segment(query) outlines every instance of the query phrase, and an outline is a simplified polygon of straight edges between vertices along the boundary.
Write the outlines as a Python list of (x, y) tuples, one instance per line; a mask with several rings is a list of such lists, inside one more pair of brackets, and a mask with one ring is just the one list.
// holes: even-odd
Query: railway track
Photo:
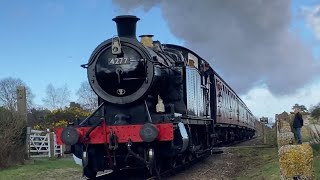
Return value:
[(119, 180), (123, 179), (130, 180), (152, 180), (165, 179), (191, 166), (206, 156), (208, 156), (211, 154), (209, 153), (207, 154), (205, 154), (190, 162), (188, 162), (185, 164), (180, 164), (178, 165), (174, 168), (166, 170), (160, 173), (160, 176), (154, 176), (146, 175), (147, 173), (146, 171), (140, 170), (121, 170), (118, 172), (104, 173), (106, 174), (98, 175), (97, 178), (98, 180), (115, 179)]
[[(236, 141), (228, 144), (222, 145), (212, 148), (209, 152), (202, 155), (196, 158), (192, 161), (190, 163), (190, 161), (185, 164), (180, 164), (175, 167), (171, 169), (166, 170), (160, 173), (160, 177), (153, 176), (147, 175), (146, 171), (140, 170), (121, 170), (117, 172), (108, 171), (103, 173), (100, 173), (97, 177), (98, 180), (113, 179), (119, 180), (123, 179), (130, 180), (149, 180), (166, 179), (182, 171), (187, 169), (194, 164), (200, 161), (204, 158), (211, 155), (212, 154), (218, 154), (223, 153), (225, 149), (232, 148), (233, 146), (243, 142), (248, 141), (249, 140), (242, 140), (240, 141)], [(256, 137), (252, 138), (253, 139)]]

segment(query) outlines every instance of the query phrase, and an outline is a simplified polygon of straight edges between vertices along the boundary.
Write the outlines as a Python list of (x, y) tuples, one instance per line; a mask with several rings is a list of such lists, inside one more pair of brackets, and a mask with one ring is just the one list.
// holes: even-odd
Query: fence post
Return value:
[(26, 140), (26, 149), (27, 147), (26, 152), (26, 159), (30, 159), (30, 141), (31, 143), (30, 139), (31, 131), (31, 127), (27, 127)]
[(265, 124), (261, 125), (263, 126), (263, 138), (264, 144), (267, 144), (266, 135), (266, 129)]
[(52, 159), (54, 158), (55, 152), (54, 136), (54, 134), (55, 133), (51, 132), (47, 134), (49, 134), (49, 158)]

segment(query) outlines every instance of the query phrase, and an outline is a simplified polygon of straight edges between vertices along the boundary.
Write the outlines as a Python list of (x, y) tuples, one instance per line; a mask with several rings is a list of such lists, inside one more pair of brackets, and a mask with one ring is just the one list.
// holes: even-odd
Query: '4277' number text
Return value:
[(113, 65), (127, 64), (131, 63), (130, 62), (129, 58), (128, 58), (122, 57), (124, 58), (109, 58), (108, 60), (108, 64)]

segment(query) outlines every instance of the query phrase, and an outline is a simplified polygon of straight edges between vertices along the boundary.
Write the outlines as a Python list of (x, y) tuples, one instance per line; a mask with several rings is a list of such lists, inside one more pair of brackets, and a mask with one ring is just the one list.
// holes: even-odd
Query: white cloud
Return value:
[(302, 7), (302, 13), (308, 26), (309, 26), (314, 33), (315, 37), (319, 40), (320, 40), (320, 4), (312, 7)]
[(297, 103), (304, 105), (309, 109), (312, 105), (320, 104), (320, 81), (313, 84), (305, 87), (301, 89), (296, 93), (292, 95), (288, 96), (275, 96), (271, 94), (269, 90), (263, 87), (257, 87), (250, 90), (247, 94), (242, 96), (241, 98), (252, 112), (255, 116), (260, 117), (264, 116), (266, 117), (270, 117), (274, 119), (275, 115), (284, 112), (282, 111), (290, 112), (293, 105)]

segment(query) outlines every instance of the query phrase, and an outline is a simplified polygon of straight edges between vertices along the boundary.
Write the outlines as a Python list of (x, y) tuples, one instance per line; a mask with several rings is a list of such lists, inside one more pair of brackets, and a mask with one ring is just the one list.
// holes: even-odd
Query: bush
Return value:
[[(64, 109), (58, 109), (50, 111), (47, 111), (43, 118), (43, 120), (36, 120), (38, 119), (33, 120), (33, 129), (43, 130), (48, 129), (52, 131), (54, 131), (55, 128), (60, 127), (66, 127), (68, 123), (73, 122), (78, 118), (90, 116), (90, 112), (85, 110), (80, 107), (68, 107)], [(36, 110), (32, 112), (35, 114)], [(32, 115), (28, 116), (31, 117)], [(32, 116), (35, 117), (37, 116)]]
[(10, 111), (0, 107), (0, 143), (1, 141), (0, 150), (0, 168), (8, 167), (8, 166), (24, 162), (25, 149), (26, 131), (26, 121), (21, 118), (17, 113), (13, 112)]

